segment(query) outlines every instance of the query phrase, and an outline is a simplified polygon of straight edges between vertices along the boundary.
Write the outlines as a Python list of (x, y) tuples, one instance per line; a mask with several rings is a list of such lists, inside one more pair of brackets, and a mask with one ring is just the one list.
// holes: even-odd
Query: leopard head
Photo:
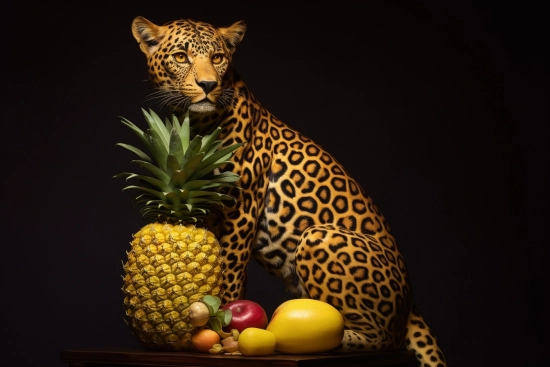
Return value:
[(242, 40), (246, 29), (245, 23), (241, 21), (235, 23), (228, 27), (218, 28), (206, 23), (185, 19), (175, 21), (159, 26), (142, 17), (136, 17), (132, 24), (132, 32), (142, 51), (147, 56), (149, 79), (156, 90), (152, 97), (161, 104), (197, 113), (209, 113), (229, 105), (233, 102), (236, 92), (232, 87), (232, 76), (230, 72), (233, 53)]

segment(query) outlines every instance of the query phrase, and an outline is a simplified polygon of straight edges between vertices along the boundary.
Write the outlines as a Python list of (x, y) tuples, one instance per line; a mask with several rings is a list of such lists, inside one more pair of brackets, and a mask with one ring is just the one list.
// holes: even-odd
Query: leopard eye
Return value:
[(173, 54), (173, 57), (176, 62), (180, 63), (184, 63), (188, 61), (188, 59), (187, 55), (183, 52), (180, 52)]
[(224, 59), (224, 55), (222, 54), (216, 54), (212, 56), (212, 63), (214, 64), (218, 64), (222, 63)]

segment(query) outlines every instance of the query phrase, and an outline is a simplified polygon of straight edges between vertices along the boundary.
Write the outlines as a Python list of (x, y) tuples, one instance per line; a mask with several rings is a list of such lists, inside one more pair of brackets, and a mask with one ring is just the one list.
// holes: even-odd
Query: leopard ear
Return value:
[(245, 22), (241, 20), (232, 24), (230, 27), (219, 28), (219, 31), (225, 41), (226, 45), (231, 53), (232, 55), (235, 51), (237, 46), (239, 45), (243, 38), (246, 30), (246, 26)]
[(157, 49), (160, 42), (165, 36), (165, 32), (164, 27), (158, 26), (150, 21), (144, 18), (139, 16), (134, 19), (132, 23), (132, 33), (134, 37), (140, 45), (140, 49), (148, 56), (149, 56)]

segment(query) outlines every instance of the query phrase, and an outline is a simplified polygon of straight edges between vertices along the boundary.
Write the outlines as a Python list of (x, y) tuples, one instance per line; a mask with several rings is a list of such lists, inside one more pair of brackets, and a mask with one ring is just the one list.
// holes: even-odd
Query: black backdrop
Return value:
[[(140, 107), (150, 106), (145, 100), (151, 90), (146, 78), (145, 60), (130, 32), (131, 19), (140, 14), (159, 24), (183, 16), (225, 26), (242, 18), (248, 25), (247, 33), (235, 56), (235, 65), (259, 100), (280, 119), (317, 141), (341, 161), (360, 182), (388, 218), (408, 264), (419, 308), (437, 335), (451, 366), (538, 366), (547, 361), (544, 312), (548, 203), (548, 74), (542, 10), (528, 4), (471, 4), (467, 1), (364, 4), (343, 1), (309, 6), (304, 2), (184, 1), (142, 2), (132, 1), (98, 5), (15, 2), (3, 10), (3, 169), (2, 324), (5, 355), (24, 366), (60, 366), (59, 351), (68, 348), (136, 345), (122, 320), (121, 267), (131, 234), (143, 225), (127, 193), (120, 193), (124, 182), (112, 179), (113, 174), (133, 168), (130, 154), (114, 144), (133, 141), (130, 131), (119, 122), (120, 115), (142, 125)], [(279, 282), (252, 264), (248, 298), (262, 303), (269, 315), (287, 296)]]

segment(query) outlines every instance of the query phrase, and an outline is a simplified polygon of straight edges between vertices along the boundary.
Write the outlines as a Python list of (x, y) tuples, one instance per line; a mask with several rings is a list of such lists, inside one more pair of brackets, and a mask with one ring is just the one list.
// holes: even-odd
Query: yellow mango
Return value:
[(342, 341), (344, 333), (344, 321), (343, 317), (337, 309), (327, 303), (321, 301), (310, 299), (294, 299), (282, 303), (274, 312), (266, 330), (274, 334), (276, 339), (276, 350), (282, 353), (289, 354), (306, 354), (327, 352), (339, 346)]

